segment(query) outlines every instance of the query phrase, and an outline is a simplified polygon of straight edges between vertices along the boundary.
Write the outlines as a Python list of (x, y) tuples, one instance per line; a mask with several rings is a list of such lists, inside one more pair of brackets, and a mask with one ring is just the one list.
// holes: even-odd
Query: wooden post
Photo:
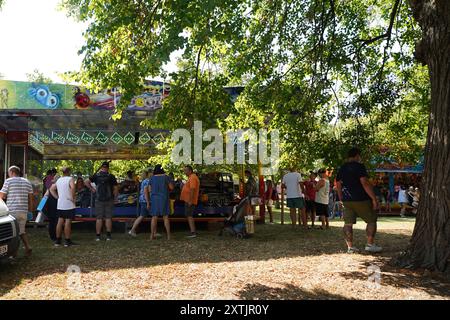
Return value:
[(262, 174), (262, 165), (260, 161), (258, 161), (258, 166), (259, 186), (259, 194), (261, 201), (261, 203), (259, 209), (260, 220), (258, 221), (261, 223), (265, 223), (265, 184), (264, 177)]
[(245, 168), (243, 164), (241, 168), (240, 179), (241, 177), (239, 184), (239, 195), (242, 200), (244, 196), (244, 186), (245, 172)]

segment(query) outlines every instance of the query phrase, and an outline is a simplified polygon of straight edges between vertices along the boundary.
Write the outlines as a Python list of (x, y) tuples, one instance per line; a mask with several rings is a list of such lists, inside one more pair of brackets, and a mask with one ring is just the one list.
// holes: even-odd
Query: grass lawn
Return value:
[[(257, 225), (255, 234), (251, 239), (239, 240), (229, 236), (217, 237), (217, 231), (200, 230), (200, 236), (195, 239), (186, 239), (186, 229), (179, 226), (170, 242), (163, 239), (149, 242), (149, 232), (140, 233), (137, 238), (131, 238), (121, 232), (115, 233), (113, 242), (94, 242), (94, 232), (88, 229), (75, 228), (73, 239), (81, 245), (69, 248), (54, 248), (47, 238), (46, 228), (28, 229), (34, 249), (32, 258), (23, 258), (23, 251), (13, 264), (0, 265), (0, 299), (7, 299), (443, 299), (450, 298), (450, 282), (437, 275), (416, 271), (396, 269), (388, 264), (389, 260), (406, 246), (411, 235), (414, 223), (412, 218), (403, 219), (390, 217), (380, 219), (378, 241), (385, 249), (381, 254), (346, 254), (341, 232), (342, 221), (332, 221), (330, 230), (303, 230), (286, 225)], [(355, 232), (355, 244), (362, 249), (365, 243), (364, 223), (358, 222)], [(368, 281), (370, 267), (379, 267), (381, 272), (380, 286)], [(65, 272), (71, 264), (80, 267), (81, 274), (72, 274)]]

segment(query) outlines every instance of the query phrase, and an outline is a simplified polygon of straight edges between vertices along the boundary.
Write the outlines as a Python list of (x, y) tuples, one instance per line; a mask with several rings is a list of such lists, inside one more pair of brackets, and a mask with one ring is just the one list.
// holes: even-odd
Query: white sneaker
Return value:
[(382, 251), (382, 247), (378, 246), (374, 244), (371, 245), (367, 244), (365, 248), (365, 251), (373, 253), (377, 253)]
[(348, 248), (347, 253), (351, 254), (355, 253), (359, 253), (360, 251), (359, 249), (355, 247), (350, 247), (352, 248)]
[(135, 237), (137, 236), (136, 232), (134, 232), (130, 230), (128, 233), (130, 236)]

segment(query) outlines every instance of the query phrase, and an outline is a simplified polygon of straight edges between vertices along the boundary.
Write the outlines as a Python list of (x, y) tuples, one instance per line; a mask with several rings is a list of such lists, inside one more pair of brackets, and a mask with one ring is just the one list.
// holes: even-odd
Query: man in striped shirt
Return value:
[(27, 256), (31, 255), (32, 250), (30, 246), (28, 238), (26, 234), (25, 228), (27, 220), (27, 214), (33, 203), (33, 192), (31, 183), (27, 179), (20, 177), (20, 168), (16, 166), (13, 166), (8, 169), (9, 178), (5, 181), (0, 193), (0, 198), (7, 199), (6, 203), (8, 207), (10, 214), (16, 218), (19, 224), (19, 233), (25, 247), (25, 253)]

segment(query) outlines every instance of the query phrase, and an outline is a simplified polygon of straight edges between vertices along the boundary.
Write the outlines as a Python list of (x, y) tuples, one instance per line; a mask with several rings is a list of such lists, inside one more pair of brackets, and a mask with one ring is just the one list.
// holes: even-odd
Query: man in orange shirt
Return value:
[(181, 194), (180, 199), (185, 202), (185, 214), (187, 218), (191, 233), (187, 238), (194, 238), (197, 236), (194, 219), (193, 218), (194, 209), (198, 202), (200, 182), (198, 177), (193, 171), (193, 167), (186, 165), (184, 169), (185, 174), (188, 176), (188, 180), (184, 185)]

